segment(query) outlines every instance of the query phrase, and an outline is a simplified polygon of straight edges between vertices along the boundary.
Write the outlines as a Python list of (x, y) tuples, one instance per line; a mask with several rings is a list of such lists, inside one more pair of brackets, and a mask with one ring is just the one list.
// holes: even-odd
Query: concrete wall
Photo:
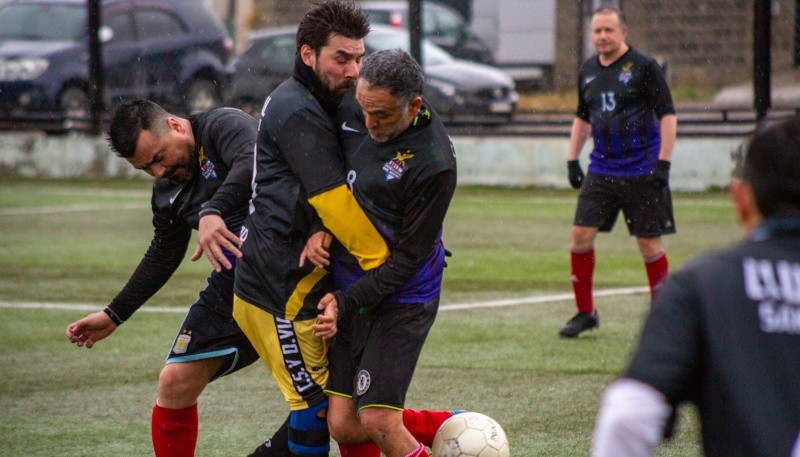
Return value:
[[(567, 138), (557, 137), (453, 137), (458, 159), (459, 184), (464, 185), (489, 185), (518, 187), (535, 186), (568, 187), (566, 172)], [(145, 177), (144, 173), (131, 168), (125, 160), (115, 156), (102, 138), (74, 135), (56, 137), (38, 133), (11, 133), (0, 135), (0, 176), (15, 176), (57, 178)], [(671, 185), (674, 190), (700, 190), (727, 185), (732, 167), (731, 155), (742, 144), (742, 139), (730, 138), (679, 138), (675, 147), (671, 177)], [(586, 168), (589, 153), (588, 146), (581, 156), (582, 167)]]

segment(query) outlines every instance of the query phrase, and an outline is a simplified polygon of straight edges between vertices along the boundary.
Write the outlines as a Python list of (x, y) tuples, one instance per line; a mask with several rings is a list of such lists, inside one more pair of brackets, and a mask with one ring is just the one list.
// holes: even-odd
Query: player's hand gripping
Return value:
[(315, 336), (319, 337), (325, 340), (332, 338), (337, 332), (338, 308), (338, 302), (333, 294), (327, 293), (320, 301), (317, 308), (322, 312), (318, 315), (316, 323), (312, 325), (312, 330)]
[(213, 214), (207, 214), (200, 218), (198, 226), (198, 245), (191, 258), (192, 262), (200, 259), (204, 253), (216, 271), (221, 272), (223, 268), (227, 269), (231, 269), (233, 265), (224, 254), (223, 249), (229, 251), (237, 258), (241, 258), (242, 254), (239, 248), (242, 242), (240, 238), (228, 230), (224, 221), (219, 215)]
[(568, 168), (568, 177), (570, 185), (574, 188), (577, 189), (581, 188), (583, 181), (585, 177), (584, 173), (581, 168), (578, 160), (570, 160), (567, 162)]
[(101, 311), (89, 315), (67, 326), (66, 333), (67, 338), (73, 343), (80, 347), (92, 348), (95, 343), (103, 339), (113, 333), (117, 326), (108, 315)]
[(651, 181), (653, 186), (659, 189), (667, 186), (669, 181), (669, 177), (671, 162), (664, 160), (658, 160), (658, 161), (651, 174)]
[(308, 239), (299, 259), (299, 266), (303, 267), (305, 263), (306, 259), (319, 268), (327, 267), (330, 263), (329, 258), (329, 249), (333, 238), (331, 234), (325, 231), (320, 231), (315, 233)]

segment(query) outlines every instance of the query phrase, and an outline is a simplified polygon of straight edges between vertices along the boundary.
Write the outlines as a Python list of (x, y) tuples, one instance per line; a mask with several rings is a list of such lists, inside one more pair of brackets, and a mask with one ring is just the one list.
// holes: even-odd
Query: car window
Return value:
[(423, 34), (427, 35), (436, 34), (438, 33), (438, 28), (437, 24), (438, 20), (436, 16), (439, 12), (431, 4), (427, 3), (423, 3), (422, 26)]
[(110, 41), (112, 43), (130, 42), (135, 40), (135, 36), (130, 14), (126, 13), (117, 14), (111, 15), (104, 20), (104, 24), (112, 29), (113, 33), (113, 36)]
[(426, 33), (434, 33), (438, 36), (459, 39), (465, 26), (463, 19), (454, 12), (436, 4), (426, 4), (425, 17), (429, 18), (433, 23), (430, 31), (427, 27), (424, 29)]
[(10, 4), (0, 10), (0, 40), (64, 41), (77, 41), (87, 34), (86, 20), (87, 14), (86, 8), (83, 4), (65, 5), (27, 4)]
[(383, 24), (387, 24), (396, 25), (391, 23), (391, 11), (375, 10), (369, 10), (368, 13), (371, 22), (376, 23)]
[(182, 25), (175, 17), (162, 11), (150, 10), (146, 11), (135, 11), (135, 19), (138, 35), (144, 39), (150, 40), (162, 38), (168, 39), (177, 37), (185, 33)]
[(294, 36), (278, 36), (269, 41), (266, 45), (260, 47), (257, 58), (264, 62), (266, 67), (270, 68), (276, 72), (291, 74), (294, 65), (296, 50), (296, 41)]
[[(407, 32), (403, 31), (391, 32), (377, 31), (373, 30), (365, 39), (366, 46), (372, 51), (388, 49), (401, 49), (409, 53), (410, 38)], [(445, 51), (427, 40), (422, 40), (421, 46), (422, 58), (425, 65), (437, 65), (451, 61), (454, 59)]]
[[(182, 0), (179, 2), (181, 15), (189, 26), (197, 31), (205, 31), (207, 34), (213, 31), (217, 34), (227, 35), (227, 32), (222, 21), (217, 18), (216, 13), (210, 8), (209, 2), (193, 0)], [(238, 0), (229, 0), (233, 2)]]

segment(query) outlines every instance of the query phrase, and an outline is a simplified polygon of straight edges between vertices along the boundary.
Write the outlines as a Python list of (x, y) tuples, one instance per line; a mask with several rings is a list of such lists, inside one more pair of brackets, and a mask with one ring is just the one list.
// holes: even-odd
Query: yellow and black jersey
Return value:
[(397, 303), (423, 303), (439, 297), (444, 263), (444, 248), (441, 240), (442, 224), (456, 186), (456, 163), (455, 150), (437, 114), (424, 103), (420, 112), (406, 131), (390, 141), (380, 143), (370, 137), (364, 125), (362, 113), (351, 90), (341, 104), (338, 121), (347, 170), (347, 182), (357, 201), (388, 244), (391, 252), (385, 264), (365, 274), (356, 261), (346, 250), (335, 244), (332, 250), (334, 280), (340, 308), (368, 308), (386, 301)]
[[(151, 202), (153, 217), (154, 237), (146, 253), (128, 282), (109, 306), (122, 320), (126, 319), (151, 297), (167, 282), (184, 258), (193, 229), (197, 229), (201, 213), (212, 212), (221, 216), (231, 232), (238, 233), (245, 218), (252, 173), (253, 148), (257, 131), (257, 121), (242, 111), (230, 108), (220, 108), (189, 117), (196, 145), (194, 168), (190, 181), (183, 183), (176, 183), (164, 178), (154, 180)], [(212, 273), (208, 282), (220, 291), (220, 295), (232, 299), (233, 271), (224, 270), (220, 273)], [(236, 258), (225, 250), (230, 261), (235, 264)]]
[(250, 211), (243, 230), (243, 257), (237, 264), (235, 294), (274, 315), (291, 320), (312, 319), (317, 313), (316, 305), (323, 295), (332, 289), (326, 270), (316, 269), (308, 262), (305, 267), (298, 267), (300, 254), (309, 236), (325, 227), (354, 254), (363, 268), (369, 270), (383, 263), (388, 256), (388, 246), (358, 205), (346, 185), (344, 163), (334, 120), (336, 107), (324, 101), (330, 99), (310, 69), (298, 59), (294, 76), (280, 85), (265, 101), (256, 144)]

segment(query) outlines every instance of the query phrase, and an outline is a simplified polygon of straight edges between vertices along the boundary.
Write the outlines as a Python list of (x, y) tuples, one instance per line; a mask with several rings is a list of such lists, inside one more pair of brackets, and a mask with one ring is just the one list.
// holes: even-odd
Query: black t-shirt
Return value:
[[(189, 117), (196, 145), (195, 169), (188, 183), (175, 183), (165, 179), (155, 179), (151, 202), (153, 214), (154, 237), (146, 253), (126, 285), (110, 304), (110, 308), (123, 320), (129, 317), (165, 284), (183, 260), (193, 229), (197, 229), (201, 210), (213, 211), (223, 218), (228, 229), (237, 234), (246, 215), (252, 174), (253, 148), (257, 130), (257, 121), (242, 111), (229, 108), (222, 108)], [(229, 304), (232, 300), (233, 270), (224, 270), (220, 273), (212, 272), (208, 284), (215, 286)], [(235, 257), (226, 252), (230, 261), (235, 264)]]
[(579, 103), (576, 116), (591, 124), (594, 146), (588, 171), (604, 175), (622, 177), (642, 176), (650, 173), (658, 159), (660, 144), (660, 118), (667, 114), (675, 114), (670, 92), (662, 72), (654, 58), (631, 47), (625, 54), (608, 66), (601, 65), (598, 56), (589, 59), (581, 66), (578, 83)]
[(800, 218), (788, 227), (776, 229), (768, 223), (750, 240), (718, 254), (699, 257), (671, 276), (657, 296), (643, 331), (641, 342), (624, 376), (642, 381), (661, 391), (672, 405), (689, 400), (697, 405), (701, 416), (703, 444), (706, 456), (789, 456), (800, 431)]

